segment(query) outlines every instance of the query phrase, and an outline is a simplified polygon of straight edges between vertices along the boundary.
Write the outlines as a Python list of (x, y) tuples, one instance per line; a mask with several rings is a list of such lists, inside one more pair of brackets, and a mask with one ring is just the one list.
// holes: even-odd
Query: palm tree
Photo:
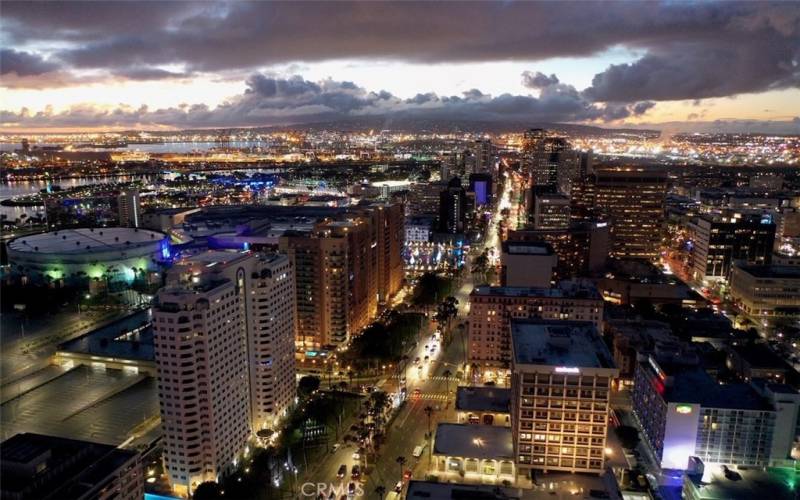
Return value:
[(331, 381), (334, 368), (333, 363), (328, 363), (326, 360), (326, 364), (325, 369), (327, 376), (328, 380), (328, 384), (329, 388), (332, 384), (332, 381)]
[(405, 457), (403, 456), (398, 456), (395, 461), (399, 464), (400, 468), (400, 479), (402, 482), (403, 476), (403, 468), (407, 461)]
[(386, 492), (386, 488), (382, 485), (378, 485), (375, 489), (375, 493), (378, 495), (380, 500), (382, 500)]
[(446, 385), (446, 389), (448, 396), (449, 394), (449, 378), (450, 378), (452, 374), (450, 370), (448, 369), (446, 369), (443, 373), (444, 378), (445, 377)]

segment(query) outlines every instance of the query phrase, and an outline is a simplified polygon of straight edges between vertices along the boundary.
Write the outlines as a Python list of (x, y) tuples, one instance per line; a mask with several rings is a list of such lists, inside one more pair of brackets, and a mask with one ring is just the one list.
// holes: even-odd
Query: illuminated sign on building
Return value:
[(577, 374), (581, 373), (580, 372), (579, 368), (575, 367), (556, 367), (555, 370), (556, 373)]
[(692, 412), (692, 406), (688, 405), (677, 405), (676, 408), (676, 412), (682, 414), (688, 414)]

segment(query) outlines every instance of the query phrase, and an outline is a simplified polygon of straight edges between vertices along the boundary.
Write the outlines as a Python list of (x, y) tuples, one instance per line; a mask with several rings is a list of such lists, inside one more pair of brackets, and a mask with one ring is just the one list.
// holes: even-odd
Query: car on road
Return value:
[(353, 460), (360, 460), (361, 456), (359, 452), (360, 451), (354, 451), (352, 455)]
[(416, 357), (414, 361), (414, 364), (417, 365), (420, 363), (420, 357)]
[(426, 446), (425, 442), (424, 444), (415, 447), (413, 451), (412, 456), (415, 458), (420, 458), (422, 455)]
[(397, 493), (401, 493), (403, 486), (403, 485), (402, 481), (398, 481), (395, 486), (393, 490)]
[(350, 482), (348, 486), (348, 491), (350, 495), (354, 495), (356, 490), (356, 486), (354, 482)]
[(351, 471), (351, 477), (353, 480), (357, 480), (361, 478), (361, 473), (360, 466), (358, 465), (353, 465)]
[(337, 477), (341, 479), (342, 477), (343, 479), (347, 471), (347, 467), (345, 464), (341, 464), (339, 468), (337, 473)]
[(406, 469), (403, 475), (403, 479), (406, 481), (410, 481), (412, 477), (413, 474), (411, 469)]
[(332, 453), (335, 453), (341, 446), (341, 444), (339, 443), (335, 443), (332, 447)]
[(416, 388), (413, 393), (413, 395), (415, 398), (419, 398), (421, 394), (421, 390), (418, 388)]

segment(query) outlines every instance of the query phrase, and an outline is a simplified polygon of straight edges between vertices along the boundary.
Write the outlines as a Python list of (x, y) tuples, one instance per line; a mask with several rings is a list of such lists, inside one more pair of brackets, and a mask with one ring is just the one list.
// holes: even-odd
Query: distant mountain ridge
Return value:
[[(660, 136), (660, 129), (606, 128), (590, 125), (563, 123), (507, 121), (435, 120), (395, 117), (360, 117), (346, 120), (257, 127), (231, 127), (204, 129), (181, 129), (181, 133), (207, 133), (216, 131), (221, 135), (234, 134), (245, 131), (258, 132), (297, 131), (334, 131), (351, 132), (372, 130), (376, 133), (386, 130), (417, 133), (422, 132), (445, 133), (489, 133), (493, 134), (521, 132), (531, 128), (542, 128), (561, 132), (570, 135), (593, 136), (616, 136), (626, 134), (656, 137)], [(175, 131), (164, 132), (150, 131), (150, 135), (174, 135)], [(135, 133), (139, 131), (132, 130), (125, 133)]]

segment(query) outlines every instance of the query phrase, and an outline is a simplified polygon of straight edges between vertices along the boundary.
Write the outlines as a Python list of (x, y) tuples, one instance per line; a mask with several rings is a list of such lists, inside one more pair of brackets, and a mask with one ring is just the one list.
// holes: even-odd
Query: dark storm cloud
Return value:
[[(800, 10), (794, 2), (619, 2), (488, 2), (358, 2), (231, 2), (167, 3), (99, 2), (3, 2), (3, 35), (11, 42), (53, 46), (53, 55), (74, 68), (116, 70), (130, 66), (181, 65), (190, 71), (225, 72), (285, 63), (354, 58), (372, 58), (424, 62), (457, 62), (511, 60), (535, 61), (555, 57), (589, 56), (620, 46), (642, 52), (642, 58), (630, 64), (612, 66), (596, 76), (585, 96), (594, 100), (618, 102), (706, 98), (797, 86), (800, 37)], [(530, 74), (523, 77), (530, 87), (559, 83), (556, 75)]]
[(651, 53), (632, 63), (613, 65), (593, 78), (592, 86), (585, 91), (587, 97), (600, 101), (627, 102), (645, 99), (664, 100), (695, 99), (735, 95), (754, 91), (795, 87), (800, 86), (800, 40), (789, 41), (776, 38), (738, 47), (722, 44), (688, 42), (671, 44)]
[(297, 124), (340, 120), (368, 116), (399, 116), (440, 120), (456, 119), (490, 121), (513, 120), (544, 121), (591, 121), (606, 122), (641, 114), (650, 108), (642, 103), (607, 106), (586, 101), (573, 87), (556, 83), (543, 89), (539, 97), (504, 94), (494, 97), (473, 89), (460, 96), (440, 96), (434, 93), (419, 94), (413, 98), (403, 99), (385, 91), (373, 92), (349, 82), (330, 80), (311, 82), (298, 76), (282, 79), (262, 74), (255, 74), (247, 79), (247, 90), (214, 109), (204, 105), (183, 105), (164, 109), (152, 110), (145, 106), (139, 108), (123, 107), (109, 110), (89, 105), (74, 106), (63, 112), (45, 111), (33, 113), (24, 108), (18, 112), (4, 111), (0, 112), (0, 123), (7, 127), (21, 128), (103, 126), (137, 126), (204, 127)]
[(5, 75), (12, 73), (22, 77), (29, 76), (34, 76), (52, 72), (58, 69), (58, 65), (45, 60), (38, 55), (26, 52), (11, 50), (13, 49), (0, 49), (0, 74)]
[(522, 75), (523, 86), (534, 89), (539, 89), (553, 85), (558, 84), (559, 80), (555, 74), (548, 76), (540, 72), (525, 71)]

